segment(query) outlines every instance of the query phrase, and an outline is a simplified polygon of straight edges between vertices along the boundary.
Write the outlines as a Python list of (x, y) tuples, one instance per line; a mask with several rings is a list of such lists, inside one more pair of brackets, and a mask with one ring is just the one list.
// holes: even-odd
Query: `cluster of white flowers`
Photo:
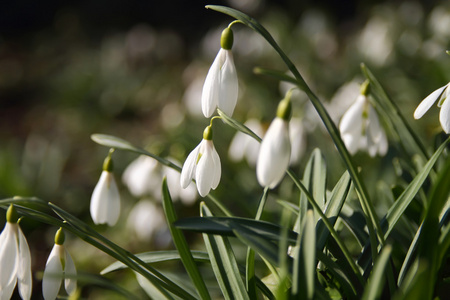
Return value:
[[(32, 293), (31, 256), (29, 247), (25, 237), (18, 223), (18, 218), (17, 213), (12, 203), (7, 212), (7, 222), (0, 236), (0, 299), (3, 300), (11, 299), (16, 283), (18, 286), (20, 297), (25, 300), (30, 300)], [(60, 289), (62, 279), (65, 278), (65, 289), (69, 295), (73, 294), (76, 290), (77, 286), (76, 277), (76, 269), (72, 259), (63, 245), (64, 241), (64, 234), (60, 228), (57, 233), (55, 239), (55, 244), (49, 256), (44, 272), (42, 283), (42, 292), (45, 300), (52, 300), (56, 299)]]

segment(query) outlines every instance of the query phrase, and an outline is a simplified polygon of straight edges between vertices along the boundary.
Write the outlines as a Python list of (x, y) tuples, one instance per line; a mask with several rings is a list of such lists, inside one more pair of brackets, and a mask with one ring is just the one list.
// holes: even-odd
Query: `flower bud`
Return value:
[(210, 125), (206, 127), (203, 133), (203, 139), (206, 140), (212, 140), (213, 138), (213, 134), (211, 125)]
[(6, 215), (7, 222), (12, 223), (17, 223), (18, 219), (18, 215), (16, 210), (13, 205), (14, 204), (10, 204), (10, 206), (7, 211), (7, 217)]
[(65, 240), (65, 235), (62, 229), (63, 228), (60, 228), (55, 235), (55, 244), (59, 245), (63, 245)]
[(228, 27), (222, 31), (221, 38), (221, 48), (225, 49), (226, 50), (231, 50), (231, 49), (233, 45), (233, 41), (234, 39), (232, 30)]
[(286, 121), (289, 121), (291, 117), (292, 107), (290, 99), (290, 92), (284, 99), (280, 101), (278, 105), (277, 112), (276, 116)]

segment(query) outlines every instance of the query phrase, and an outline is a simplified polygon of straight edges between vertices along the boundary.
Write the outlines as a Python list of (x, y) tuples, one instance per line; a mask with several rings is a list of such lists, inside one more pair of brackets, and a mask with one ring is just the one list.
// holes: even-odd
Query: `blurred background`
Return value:
[[(249, 14), (266, 27), (293, 61), (313, 90), (325, 104), (336, 123), (358, 94), (363, 78), (359, 68), (362, 61), (370, 68), (425, 143), (432, 149), (435, 137), (441, 133), (437, 108), (433, 107), (420, 121), (413, 121), (412, 112), (424, 97), (450, 80), (450, 58), (444, 51), (450, 49), (450, 4), (446, 1), (332, 1), (328, 0), (302, 1), (289, 0), (167, 1), (140, 0), (38, 1), (3, 1), (0, 12), (0, 196), (4, 198), (15, 196), (35, 196), (54, 203), (92, 225), (89, 213), (89, 201), (108, 151), (90, 140), (91, 133), (104, 133), (118, 136), (181, 165), (187, 155), (201, 140), (203, 130), (210, 122), (201, 114), (200, 97), (204, 78), (220, 46), (220, 32), (232, 21), (229, 17), (203, 8), (207, 4), (227, 5)], [(180, 191), (174, 174), (151, 161), (141, 161), (138, 168), (127, 168), (138, 156), (117, 151), (114, 153), (115, 173), (122, 196), (122, 213), (118, 225), (112, 228), (97, 226), (100, 232), (132, 252), (138, 252), (173, 248), (161, 214), (160, 185), (163, 174), (171, 178), (169, 184), (181, 217), (198, 215), (199, 198), (194, 190)], [(273, 112), (289, 86), (253, 73), (256, 66), (287, 71), (281, 60), (262, 38), (241, 24), (232, 27), (235, 34), (233, 52), (239, 80), (239, 100), (233, 117), (243, 123), (262, 134), (274, 116)], [(222, 180), (214, 195), (238, 216), (253, 217), (262, 191), (256, 181), (254, 167), (255, 150), (242, 139), (229, 151), (235, 132), (220, 122), (215, 122), (214, 141), (222, 161)], [(294, 95), (294, 117), (297, 123), (293, 167), (301, 174), (312, 149), (320, 147), (327, 161), (331, 188), (344, 170), (335, 148), (305, 96), (299, 92)], [(24, 218), (22, 225), (31, 247), (35, 285), (34, 298), (40, 300), (40, 276), (53, 243), (55, 229)], [(80, 272), (96, 274), (113, 260), (69, 234), (67, 244)], [(370, 190), (381, 178), (389, 185), (394, 184), (395, 144), (385, 157), (370, 158), (367, 154), (359, 153), (354, 158), (372, 170), (366, 178)], [(108, 277), (144, 297), (130, 272), (119, 272)], [(81, 296), (91, 299), (110, 299), (118, 295), (85, 283)], [(265, 220), (276, 221), (281, 207), (273, 201), (268, 204)], [(297, 199), (285, 181), (279, 188), (279, 198)], [(189, 235), (194, 248), (201, 249), (199, 235)]]

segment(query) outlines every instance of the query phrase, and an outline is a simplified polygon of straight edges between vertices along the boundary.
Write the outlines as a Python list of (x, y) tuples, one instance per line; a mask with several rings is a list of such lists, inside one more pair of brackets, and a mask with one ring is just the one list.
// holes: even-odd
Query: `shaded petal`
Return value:
[(272, 122), (262, 142), (258, 158), (256, 170), (259, 183), (263, 186), (268, 186), (271, 188), (275, 187), (282, 179), (290, 161), (290, 155), (291, 147), (289, 137), (288, 123), (285, 121), (277, 117)]
[(212, 185), (211, 184), (212, 189), (216, 189), (220, 181), (221, 177), (221, 165), (220, 158), (211, 140), (212, 150), (212, 157), (214, 165), (214, 172), (213, 176)]
[(363, 113), (366, 100), (365, 96), (361, 95), (356, 99), (354, 104), (346, 111), (341, 120), (339, 128), (342, 138), (348, 150), (351, 154), (355, 154), (361, 147), (365, 146), (366, 141), (363, 135), (363, 125), (365, 121), (363, 118)]
[(448, 85), (446, 85), (438, 89), (433, 92), (428, 96), (419, 104), (414, 113), (414, 118), (417, 119), (421, 118), (429, 109), (439, 98), (443, 92), (444, 90)]
[(92, 218), (95, 224), (102, 224), (106, 223), (112, 227), (117, 221), (119, 217), (120, 211), (120, 197), (118, 189), (113, 175), (111, 172), (103, 171), (96, 187), (95, 188), (91, 199), (90, 210)]
[(44, 272), (43, 277), (42, 284), (42, 288), (43, 296), (45, 300), (54, 300), (57, 296), (60, 289), (61, 284), (63, 275), (63, 272), (61, 262), (61, 246), (56, 244), (55, 244), (48, 258)]
[(215, 178), (215, 171), (214, 169), (215, 165), (212, 152), (212, 141), (204, 140), (206, 143), (201, 157), (198, 163), (196, 173), (196, 178), (197, 188), (200, 195), (204, 197), (208, 194), (212, 186), (213, 181)]
[(369, 121), (367, 131), (367, 144), (369, 155), (373, 157), (377, 154), (383, 155), (387, 153), (388, 147), (387, 138), (383, 128), (380, 123), (378, 116), (375, 109), (370, 105), (369, 110)]
[(76, 291), (77, 285), (77, 281), (76, 279), (77, 273), (75, 265), (70, 255), (66, 249), (64, 249), (65, 255), (65, 271), (64, 269), (65, 277), (65, 288), (68, 294), (70, 295)]
[(218, 107), (229, 116), (232, 116), (237, 102), (238, 92), (238, 83), (237, 74), (231, 50), (222, 50), (225, 54), (225, 61), (220, 71), (219, 93), (218, 102)]
[(19, 248), (19, 263), (17, 273), (19, 292), (23, 300), (31, 298), (32, 288), (31, 260), (31, 256), (29, 247), (25, 237), (22, 231), (18, 225), (18, 231), (17, 229), (18, 234)]
[(197, 165), (197, 162), (200, 149), (203, 139), (198, 146), (191, 151), (183, 165), (181, 173), (180, 182), (181, 185), (184, 189), (188, 187), (191, 183), (194, 178)]
[(439, 115), (441, 125), (443, 129), (446, 134), (450, 134), (450, 99), (448, 98), (447, 98), (442, 105), (440, 111), (440, 117)]
[(7, 222), (0, 236), (0, 299), (9, 299), (11, 296), (13, 291), (16, 284), (18, 264), (18, 247), (16, 237), (16, 230), (15, 226), (19, 225)]
[(218, 104), (219, 95), (220, 75), (220, 70), (224, 60), (224, 52), (222, 48), (218, 53), (209, 70), (206, 77), (205, 82), (203, 86), (201, 102), (202, 102), (202, 111), (205, 117), (209, 118), (214, 112)]

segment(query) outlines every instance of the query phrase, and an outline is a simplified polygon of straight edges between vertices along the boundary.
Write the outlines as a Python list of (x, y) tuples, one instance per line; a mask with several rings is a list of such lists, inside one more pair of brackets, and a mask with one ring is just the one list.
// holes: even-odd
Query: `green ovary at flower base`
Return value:
[(442, 128), (446, 134), (450, 134), (450, 102), (448, 99), (450, 96), (450, 82), (448, 84), (438, 89), (433, 92), (422, 101), (416, 109), (414, 113), (414, 118), (417, 119), (421, 118), (430, 108), (438, 100), (438, 107), (440, 107), (440, 113), (439, 117)]
[(48, 258), (44, 272), (42, 286), (43, 296), (45, 300), (54, 300), (57, 296), (63, 279), (64, 277), (65, 288), (68, 294), (71, 295), (76, 291), (77, 283), (75, 278), (77, 274), (74, 263), (70, 255), (64, 246), (64, 233), (60, 227), (55, 236), (55, 244)]
[(10, 299), (17, 282), (21, 299), (30, 299), (32, 290), (31, 261), (31, 257), (29, 247), (24, 235), (20, 227), (17, 222), (18, 218), (14, 207), (11, 203), (7, 213), (7, 222), (0, 236), (0, 299)]

